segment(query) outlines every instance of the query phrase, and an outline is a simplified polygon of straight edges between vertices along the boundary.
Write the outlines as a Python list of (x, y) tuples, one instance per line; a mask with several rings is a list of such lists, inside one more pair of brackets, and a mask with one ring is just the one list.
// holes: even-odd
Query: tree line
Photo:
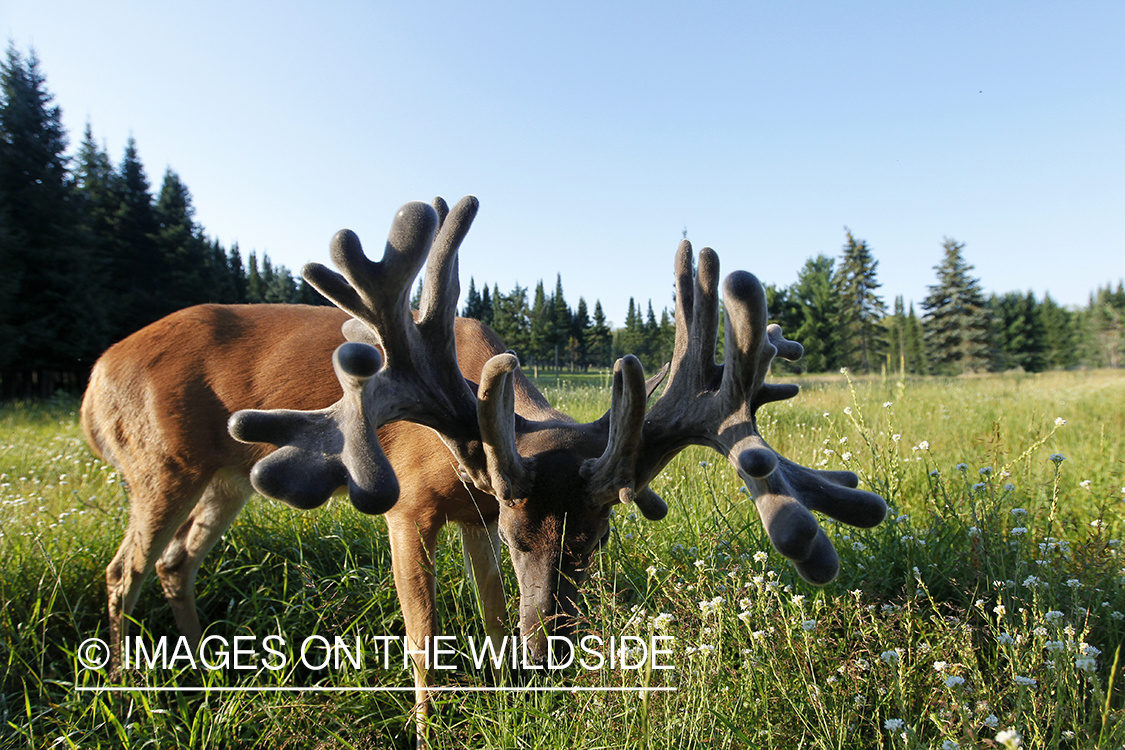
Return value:
[(81, 388), (86, 373), (104, 349), (136, 330), (180, 308), (200, 303), (289, 302), (322, 303), (320, 295), (282, 266), (272, 264), (267, 254), (248, 253), (245, 265), (237, 244), (229, 248), (207, 235), (195, 218), (190, 191), (173, 169), (165, 170), (159, 189), (154, 192), (131, 137), (118, 163), (95, 140), (89, 123), (73, 158), (67, 155), (68, 137), (34, 53), (25, 56), (10, 46), (0, 68), (0, 390), (4, 396), (54, 392), (57, 387)]
[(891, 312), (878, 292), (877, 262), (868, 244), (845, 229), (846, 238), (838, 261), (822, 254), (806, 262), (793, 286), (767, 289), (771, 314), (789, 336), (805, 345), (805, 356), (791, 368), (811, 372), (830, 372), (846, 367), (855, 372), (947, 375), (1020, 369), (1027, 372), (1084, 367), (1121, 367), (1125, 350), (1122, 316), (1125, 312), (1125, 290), (1120, 283), (1095, 290), (1084, 308), (1072, 309), (1059, 305), (1046, 293), (1040, 300), (1032, 291), (985, 295), (964, 254), (965, 244), (948, 237), (943, 240), (941, 261), (934, 268), (936, 280), (920, 304), (922, 314), (896, 296)]
[[(158, 191), (152, 188), (132, 137), (116, 164), (96, 141), (88, 123), (74, 157), (68, 155), (68, 137), (34, 53), (23, 55), (10, 46), (0, 66), (0, 395), (7, 397), (81, 387), (92, 363), (112, 343), (177, 309), (204, 302), (231, 303), (279, 302), (326, 303), (308, 284), (263, 254), (225, 247), (196, 221), (190, 191), (172, 168), (165, 170)], [(879, 292), (878, 263), (867, 243), (845, 228), (845, 241), (839, 259), (822, 254), (807, 260), (793, 285), (766, 287), (771, 320), (806, 348), (802, 360), (782, 366), (806, 372), (887, 372), (922, 375), (1021, 369), (1034, 372), (1050, 368), (1119, 367), (1125, 362), (1125, 288), (1097, 288), (1084, 308), (1071, 309), (1029, 292), (985, 296), (964, 255), (964, 244), (946, 237), (935, 281), (918, 310), (897, 296), (889, 309)], [(529, 367), (581, 370), (611, 366), (616, 357), (633, 352), (650, 371), (671, 359), (675, 327), (667, 306), (657, 315), (650, 299), (645, 310), (631, 298), (623, 327), (612, 329), (598, 299), (591, 310), (583, 297), (571, 308), (559, 276), (551, 293), (540, 279), (533, 292), (518, 284), (509, 292), (470, 279), (462, 315), (487, 322)]]

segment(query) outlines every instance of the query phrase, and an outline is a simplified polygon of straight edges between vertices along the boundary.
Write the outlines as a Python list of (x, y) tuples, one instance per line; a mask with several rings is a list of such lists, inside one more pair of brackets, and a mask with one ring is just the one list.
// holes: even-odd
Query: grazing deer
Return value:
[[(676, 335), (666, 389), (650, 410), (645, 408), (660, 376), (646, 383), (639, 360), (629, 355), (616, 362), (610, 411), (595, 422), (580, 424), (552, 408), (519, 370), (516, 358), (487, 326), (455, 317), (458, 294), (457, 252), (478, 208), (470, 196), (449, 211), (444, 202), (406, 204), (395, 217), (382, 262), (368, 261), (356, 236), (345, 229), (332, 240), (331, 255), (343, 275), (316, 264), (305, 266), (304, 277), (341, 309), (292, 306), (201, 306), (174, 313), (111, 347), (95, 366), (82, 406), (82, 422), (91, 447), (125, 476), (133, 503), (125, 537), (107, 572), (112, 649), (118, 653), (143, 580), (155, 568), (181, 633), (196, 642), (202, 636), (192, 590), (202, 559), (233, 521), (253, 488), (300, 508), (314, 508), (344, 487), (360, 512), (385, 514), (391, 542), (394, 579), (411, 647), (420, 650), (438, 630), (431, 562), (439, 529), (449, 521), (460, 524), (467, 566), (476, 584), (489, 635), (502, 636), (505, 609), (497, 555), (498, 540), (508, 548), (519, 584), (519, 630), (530, 658), (545, 660), (549, 635), (568, 635), (575, 627), (577, 590), (593, 553), (608, 536), (612, 505), (633, 502), (648, 519), (659, 520), (669, 508), (647, 485), (678, 452), (690, 445), (709, 445), (728, 458), (748, 487), (773, 544), (810, 583), (825, 584), (838, 573), (839, 558), (809, 509), (857, 526), (874, 526), (886, 515), (883, 498), (857, 488), (855, 474), (809, 470), (776, 454), (758, 434), (754, 413), (762, 404), (795, 396), (798, 386), (764, 384), (774, 355), (796, 360), (802, 348), (768, 323), (763, 289), (753, 274), (737, 271), (725, 279), (726, 362), (716, 365), (718, 258), (710, 249), (701, 250), (695, 272), (691, 244), (682, 241), (676, 256)], [(429, 677), (421, 654), (415, 656), (416, 704), (420, 732), (429, 712)], [(410, 311), (409, 294), (423, 263), (428, 268), (417, 318)]]

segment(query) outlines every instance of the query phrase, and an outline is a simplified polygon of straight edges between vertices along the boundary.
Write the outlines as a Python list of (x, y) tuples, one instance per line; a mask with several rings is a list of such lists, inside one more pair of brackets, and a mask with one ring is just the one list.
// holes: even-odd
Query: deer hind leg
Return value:
[(494, 520), (484, 527), (461, 524), (461, 539), (466, 571), (473, 581), (477, 592), (487, 635), (499, 648), (499, 641), (506, 635), (505, 620), (506, 610), (499, 555), (502, 545), (498, 533), (498, 520)]
[(155, 568), (165, 595), (172, 609), (179, 632), (187, 639), (194, 651), (203, 635), (195, 603), (195, 580), (203, 559), (226, 531), (245, 504), (251, 490), (245, 477), (234, 475), (224, 470), (216, 473), (186, 518), (179, 526), (156, 563)]
[(405, 514), (401, 516), (393, 513), (386, 515), (392, 552), (392, 564), (396, 589), (403, 614), (407, 639), (412, 656), (415, 685), (415, 718), (419, 746), (424, 746), (428, 720), (431, 714), (430, 695), (430, 674), (427, 664), (433, 662), (434, 637), (437, 633), (436, 590), (434, 571), (434, 558), (437, 536), (443, 522), (420, 521)]
[(117, 676), (124, 640), (128, 634), (128, 622), (140, 594), (144, 582), (179, 527), (187, 517), (203, 492), (202, 488), (189, 483), (170, 486), (162, 491), (156, 482), (145, 486), (134, 485), (130, 515), (123, 540), (106, 571), (109, 621), (110, 625), (111, 677)]

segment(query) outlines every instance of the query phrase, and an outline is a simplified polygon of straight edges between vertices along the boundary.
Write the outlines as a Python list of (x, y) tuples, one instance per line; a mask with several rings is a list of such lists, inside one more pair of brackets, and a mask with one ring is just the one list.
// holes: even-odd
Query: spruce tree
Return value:
[(487, 325), (491, 326), (493, 314), (492, 297), (489, 290), (489, 286), (484, 285), (481, 295), (481, 321)]
[(539, 280), (535, 289), (530, 310), (530, 330), (529, 353), (535, 362), (541, 364), (547, 361), (549, 351), (551, 347), (551, 310), (545, 292), (543, 281)]
[(116, 308), (113, 320), (115, 338), (121, 338), (161, 317), (167, 311), (164, 302), (165, 289), (160, 288), (166, 278), (166, 265), (156, 246), (159, 225), (154, 208), (149, 183), (137, 151), (135, 139), (131, 137), (127, 143), (125, 153), (118, 171), (116, 208), (113, 217), (113, 244), (111, 260), (111, 285), (123, 291), (119, 296), (121, 304)]
[(965, 261), (962, 252), (964, 244), (946, 237), (943, 244), (944, 260), (935, 268), (938, 283), (929, 287), (929, 293), (923, 302), (925, 339), (931, 365), (938, 373), (955, 374), (987, 370), (990, 364), (990, 313), (981, 292), (979, 280), (968, 274), (974, 268)]
[(600, 300), (596, 300), (592, 321), (587, 333), (588, 349), (590, 361), (597, 368), (612, 366), (612, 332), (607, 322)]
[(1087, 338), (1090, 343), (1088, 358), (1092, 366), (1118, 368), (1125, 362), (1125, 296), (1120, 285), (1116, 294), (1108, 285), (1104, 288), (1100, 287), (1093, 293), (1085, 315), (1085, 325)]
[(461, 314), (465, 318), (481, 319), (483, 312), (482, 301), (480, 296), (476, 289), (474, 280), (471, 276), (466, 297), (466, 302)]
[(15, 381), (23, 377), (26, 384), (35, 372), (41, 392), (53, 393), (57, 374), (89, 367), (107, 341), (96, 274), (86, 239), (66, 153), (67, 141), (60, 108), (54, 105), (34, 52), (25, 58), (10, 46), (0, 69), (0, 366), (5, 388), (12, 395)]
[(904, 348), (906, 369), (907, 374), (926, 375), (930, 373), (929, 360), (927, 355), (922, 322), (917, 316), (912, 302), (909, 307), (909, 311), (906, 318), (904, 334), (905, 342)]
[(789, 303), (799, 312), (799, 323), (790, 336), (804, 346), (804, 355), (801, 361), (809, 372), (824, 372), (838, 369), (840, 365), (838, 330), (840, 317), (840, 298), (834, 285), (835, 263), (833, 259), (822, 254), (807, 260), (798, 274), (797, 281), (788, 290)]
[(574, 350), (575, 356), (573, 360), (574, 366), (584, 372), (590, 364), (589, 359), (587, 332), (590, 325), (590, 320), (587, 303), (583, 297), (579, 297), (575, 313), (572, 318), (571, 322), (569, 339), (574, 342)]
[(1045, 345), (1045, 332), (1034, 295), (1030, 291), (1025, 295), (1012, 291), (1001, 296), (993, 295), (989, 301), (995, 328), (994, 335), (998, 365), (1003, 369), (1020, 368), (1028, 372), (1039, 372), (1046, 368)]
[(877, 280), (878, 261), (874, 258), (866, 241), (855, 237), (846, 227), (846, 239), (840, 263), (836, 270), (834, 284), (840, 300), (839, 305), (838, 344), (840, 361), (843, 366), (866, 373), (872, 372), (882, 360), (883, 343), (880, 336), (882, 329), (881, 321), (886, 313), (885, 303), (875, 291), (882, 286)]
[(190, 192), (174, 171), (169, 168), (165, 173), (154, 209), (158, 226), (155, 245), (162, 258), (164, 277), (160, 286), (163, 291), (160, 314), (165, 315), (175, 310), (196, 304), (218, 300), (214, 298), (211, 251), (195, 220)]
[(247, 264), (246, 283), (245, 302), (250, 303), (260, 303), (264, 301), (265, 285), (262, 275), (259, 270), (258, 263), (255, 251), (251, 251), (248, 255)]
[(1045, 294), (1038, 308), (1038, 314), (1044, 333), (1046, 366), (1053, 368), (1066, 369), (1076, 366), (1079, 361), (1078, 331), (1076, 315), (1069, 310), (1055, 303), (1049, 294)]

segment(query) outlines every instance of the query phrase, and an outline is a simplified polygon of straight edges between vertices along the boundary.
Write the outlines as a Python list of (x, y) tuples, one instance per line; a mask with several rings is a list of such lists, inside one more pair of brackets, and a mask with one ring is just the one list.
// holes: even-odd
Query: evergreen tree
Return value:
[(905, 362), (906, 316), (903, 296), (895, 296), (893, 313), (885, 318), (883, 322), (886, 328), (887, 360), (886, 372), (896, 372), (902, 375), (906, 373)]
[(1000, 369), (1020, 368), (1028, 372), (1039, 372), (1046, 369), (1045, 344), (1045, 331), (1034, 295), (1030, 291), (1025, 295), (1012, 291), (1001, 296), (993, 295), (989, 301), (995, 328), (993, 340), (996, 346), (996, 358)]
[(482, 319), (483, 313), (483, 305), (481, 297), (476, 289), (474, 280), (471, 276), (466, 297), (466, 302), (461, 314), (464, 318)]
[(5, 60), (0, 66), (0, 367), (6, 392), (13, 393), (16, 379), (37, 377), (41, 391), (53, 392), (56, 374), (89, 367), (106, 342), (94, 267), (81, 225), (81, 217), (66, 154), (67, 139), (59, 108), (54, 105), (36, 56), (32, 52), (26, 59), (10, 46)]
[(915, 313), (913, 302), (909, 305), (909, 310), (906, 320), (904, 332), (905, 343), (904, 349), (906, 372), (917, 375), (925, 375), (930, 373), (929, 361), (926, 350), (922, 323)]
[(822, 254), (808, 260), (798, 274), (797, 281), (789, 289), (788, 295), (790, 302), (799, 312), (799, 322), (794, 331), (793, 338), (804, 346), (804, 355), (801, 361), (809, 372), (824, 372), (838, 369), (841, 365), (838, 334), (841, 301), (834, 284), (835, 272), (835, 261)]
[(964, 244), (946, 237), (943, 244), (945, 258), (936, 268), (938, 284), (929, 287), (929, 293), (923, 303), (926, 346), (932, 365), (937, 372), (952, 374), (983, 371), (990, 365), (990, 314), (982, 295), (979, 281), (968, 274), (974, 268), (964, 260), (962, 253)]
[(492, 298), (488, 286), (485, 285), (481, 294), (481, 316), (480, 320), (491, 327), (493, 313)]
[(265, 285), (262, 275), (259, 271), (257, 258), (255, 251), (251, 251), (248, 256), (247, 264), (246, 283), (245, 302), (250, 303), (260, 303), (264, 301)]
[(213, 300), (214, 279), (212, 272), (212, 253), (195, 220), (190, 193), (177, 174), (169, 168), (165, 172), (160, 193), (154, 208), (158, 229), (155, 246), (162, 257), (162, 265), (165, 273), (160, 287), (162, 291), (160, 316), (165, 315), (175, 310)]
[[(265, 290), (264, 301), (268, 303), (294, 303), (298, 301), (298, 290), (297, 285), (290, 271), (285, 266), (279, 266), (271, 269), (270, 277)], [(265, 262), (268, 263), (268, 257)]]
[(589, 358), (591, 363), (598, 368), (612, 366), (613, 344), (613, 336), (602, 307), (600, 300), (596, 300), (592, 321), (586, 335)]
[(580, 297), (576, 307), (576, 311), (571, 321), (569, 341), (574, 343), (571, 349), (573, 350), (572, 367), (586, 371), (590, 363), (588, 350), (587, 331), (591, 324), (587, 304), (584, 298)]
[(1125, 291), (1119, 283), (1116, 294), (1108, 285), (1104, 288), (1099, 287), (1091, 296), (1085, 317), (1087, 338), (1091, 345), (1087, 358), (1092, 366), (1118, 368), (1125, 362)]
[(148, 180), (136, 149), (135, 139), (130, 138), (118, 173), (117, 188), (117, 206), (113, 216), (113, 241), (110, 284), (123, 292), (119, 295), (120, 303), (113, 312), (112, 320), (114, 337), (121, 338), (161, 317), (167, 310), (161, 285), (166, 276), (166, 266), (157, 247), (158, 222), (154, 208)]
[(875, 292), (882, 285), (875, 280), (878, 263), (874, 258), (865, 240), (857, 240), (846, 227), (846, 239), (841, 260), (836, 272), (834, 283), (840, 300), (838, 334), (838, 345), (841, 364), (852, 369), (868, 373), (873, 371), (882, 358), (883, 343), (880, 338), (882, 327), (880, 322), (886, 312), (885, 303)]
[(629, 353), (640, 358), (645, 355), (646, 338), (644, 328), (644, 318), (637, 308), (634, 298), (630, 297), (624, 327), (614, 332), (613, 355), (614, 359)]
[(1051, 368), (1066, 369), (1076, 366), (1079, 361), (1078, 334), (1076, 316), (1069, 310), (1055, 303), (1049, 294), (1045, 294), (1038, 310), (1040, 321), (1044, 331), (1046, 365)]
[(218, 240), (206, 240), (205, 244), (208, 248), (210, 260), (209, 267), (207, 274), (210, 301), (226, 304), (232, 304), (239, 301), (231, 268), (228, 263), (228, 255)]
[(493, 320), (491, 326), (509, 348), (516, 352), (523, 363), (528, 364), (531, 338), (531, 324), (527, 299), (527, 289), (517, 284), (509, 295), (501, 295), (496, 287), (492, 294), (493, 309)]
[(535, 363), (540, 364), (546, 361), (552, 348), (551, 341), (552, 337), (551, 308), (548, 303), (543, 282), (539, 280), (535, 289), (530, 310), (530, 328), (529, 353)]
[(572, 319), (573, 315), (565, 299), (561, 278), (561, 274), (557, 274), (555, 291), (550, 299), (550, 344), (554, 347), (559, 347), (560, 350), (567, 345), (571, 335)]
[(239, 247), (236, 241), (232, 246), (227, 256), (227, 264), (232, 285), (234, 289), (234, 303), (248, 303), (248, 271), (244, 268)]

